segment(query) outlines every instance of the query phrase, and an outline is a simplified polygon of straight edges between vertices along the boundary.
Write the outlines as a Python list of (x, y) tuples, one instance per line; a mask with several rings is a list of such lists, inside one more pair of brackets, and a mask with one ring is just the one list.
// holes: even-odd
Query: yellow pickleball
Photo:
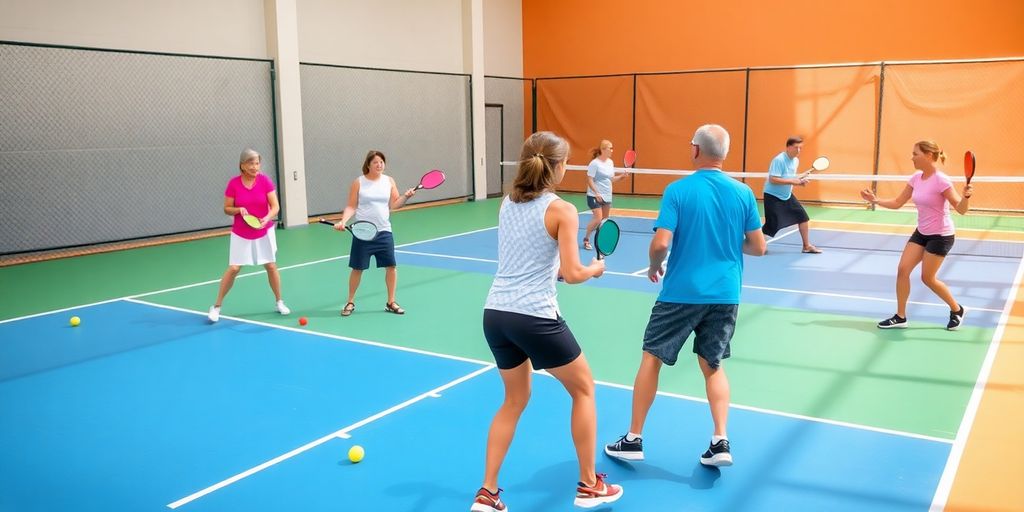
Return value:
[(348, 456), (349, 460), (353, 463), (359, 463), (364, 458), (365, 454), (364, 450), (360, 445), (355, 445), (350, 448), (348, 452)]
[(79, 325), (81, 321), (79, 317), (77, 316), (72, 316), (70, 319), (70, 325), (74, 327), (75, 327)]

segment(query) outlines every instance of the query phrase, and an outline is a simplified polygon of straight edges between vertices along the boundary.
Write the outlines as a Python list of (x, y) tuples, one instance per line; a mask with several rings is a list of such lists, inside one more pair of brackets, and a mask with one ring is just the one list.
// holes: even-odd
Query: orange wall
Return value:
[(862, 0), (850, 1), (788, 0), (779, 3), (760, 0), (730, 0), (722, 2), (699, 2), (692, 0), (522, 0), (524, 74), (529, 77), (582, 75), (683, 70), (707, 68), (787, 65), (890, 60), (924, 60), (1024, 56), (1024, 0)]

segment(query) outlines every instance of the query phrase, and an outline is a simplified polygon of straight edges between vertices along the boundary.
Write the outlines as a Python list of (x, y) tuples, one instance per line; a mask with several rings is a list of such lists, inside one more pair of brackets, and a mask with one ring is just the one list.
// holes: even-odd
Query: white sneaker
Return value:
[(215, 306), (211, 306), (207, 315), (210, 322), (215, 323), (219, 321), (220, 312), (220, 308)]
[(286, 315), (290, 314), (290, 309), (286, 306), (282, 300), (280, 300), (276, 302), (276, 310), (282, 315)]

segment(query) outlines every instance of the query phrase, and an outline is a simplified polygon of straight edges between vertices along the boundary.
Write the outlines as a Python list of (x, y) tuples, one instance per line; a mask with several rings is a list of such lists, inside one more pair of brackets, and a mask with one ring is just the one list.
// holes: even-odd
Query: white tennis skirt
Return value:
[(275, 262), (276, 251), (277, 249), (275, 233), (276, 229), (272, 227), (263, 237), (252, 240), (241, 237), (234, 233), (230, 234), (230, 246), (229, 265), (262, 265)]

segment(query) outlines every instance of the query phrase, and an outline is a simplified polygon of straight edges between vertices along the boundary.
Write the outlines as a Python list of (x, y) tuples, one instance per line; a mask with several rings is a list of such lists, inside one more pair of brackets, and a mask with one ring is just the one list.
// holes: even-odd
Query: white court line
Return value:
[[(334, 432), (199, 491), (168, 505), (169, 508), (175, 509), (287, 459), (320, 445), (334, 438), (350, 439), (352, 431), (373, 421), (428, 397), (433, 398), (440, 397), (442, 391), (482, 374), (495, 367), (493, 363), (404, 347), (311, 331), (224, 315), (222, 318), (239, 322), (295, 332), (313, 336), (363, 344), (389, 349), (480, 364), (482, 368), (447, 384), (431, 390), (349, 426)], [(948, 444), (949, 440), (916, 434), (821, 418), (817, 418), (739, 404), (730, 403), (730, 407), (754, 412), (843, 427)], [(133, 299), (124, 299), (124, 301), (203, 316), (204, 312)], [(659, 391), (659, 395), (677, 399), (707, 403), (707, 399), (679, 394)], [(626, 390), (633, 390), (631, 386), (617, 384), (595, 380), (595, 384)], [(535, 371), (535, 373), (551, 376), (546, 372)]]
[(974, 387), (938, 485), (929, 510), (933, 512), (940, 512), (945, 508), (975, 419), (1002, 339), (1024, 276), (1024, 258), (1022, 258), (1017, 270), (1013, 285), (1007, 298), (996, 330), (994, 334)]
[(394, 406), (334, 432), (242, 472), (167, 505), (168, 508), (175, 509), (213, 492), (232, 484), (256, 473), (309, 450), (336, 438), (347, 438), (351, 437), (349, 433), (372, 422), (416, 403), (426, 398), (438, 395), (443, 391), (478, 376), (496, 367), (492, 364), (489, 365), (412, 398)]
[[(0, 324), (10, 322), (72, 310), (78, 308), (82, 308), (135, 298), (181, 290), (220, 282), (220, 278), (217, 279), (137, 294), (118, 297), (96, 302), (63, 308), (1, 320)], [(496, 226), (464, 232), (420, 241), (407, 243), (396, 246), (396, 248), (430, 242), (497, 229)], [(278, 269), (280, 271), (348, 258), (348, 254), (329, 258), (282, 267)], [(259, 271), (238, 275), (235, 279), (265, 274), (265, 269)]]
[[(449, 255), (436, 253), (432, 253), (416, 251), (397, 250), (394, 252), (398, 253), (440, 258), (445, 259), (451, 259), (469, 261), (481, 262), (497, 264), (497, 260), (483, 258)], [(615, 275), (629, 277), (639, 277), (635, 275), (627, 273), (610, 271), (605, 271), (604, 274), (609, 275)]]
[[(484, 365), (492, 364), (491, 362), (411, 348), (393, 345), (351, 337), (312, 331), (294, 327), (286, 326), (226, 315), (221, 314), (221, 319), (228, 319), (243, 323), (277, 329), (336, 340), (402, 351), (441, 358)], [(170, 310), (206, 317), (205, 312), (129, 298), (124, 299), (124, 301)]]
[[(841, 421), (807, 416), (749, 406), (730, 403), (729, 408), (737, 409), (812, 422), (825, 424), (903, 437), (923, 440), (946, 444), (953, 444), (952, 440), (919, 434), (875, 427)], [(706, 398), (695, 397), (661, 391), (657, 391), (657, 395), (701, 403), (709, 403)], [(595, 384), (632, 391), (632, 386), (600, 381), (595, 381)]]
[[(897, 299), (825, 292), (760, 286), (754, 285), (742, 285), (742, 288), (766, 291), (847, 299), (895, 303)], [(399, 253), (439, 258), (481, 262), (496, 264), (498, 260), (415, 251), (395, 250)], [(627, 277), (646, 278), (647, 269), (645, 268), (642, 275), (631, 273), (608, 271), (604, 274)], [(923, 306), (949, 308), (945, 303), (938, 303), (918, 301), (908, 301), (908, 304)], [(975, 311), (1002, 312), (1002, 309), (987, 308), (968, 306), (968, 309)]]
[[(220, 282), (220, 278), (217, 279), (161, 290), (128, 296), (124, 298), (134, 298), (163, 293), (216, 283)], [(421, 241), (407, 243), (396, 246), (396, 249), (400, 247), (404, 247), (461, 236), (473, 234), (480, 232), (496, 229), (497, 226), (449, 235)], [(278, 269), (280, 271), (303, 267), (327, 262), (349, 258), (348, 254), (339, 256), (286, 266)], [(265, 274), (265, 270), (262, 270), (240, 275), (235, 278), (241, 278)]]
[[(782, 234), (778, 236), (770, 238), (766, 242), (767, 245), (777, 240), (781, 239), (794, 233), (798, 231), (798, 229), (793, 229)], [(633, 272), (632, 271), (632, 275), (645, 277), (649, 269), (649, 266)], [(667, 255), (666, 260), (667, 262)]]
[[(254, 321), (250, 319), (221, 315), (221, 318), (231, 319), (235, 322), (304, 334), (309, 336), (320, 337), (369, 345), (384, 348), (470, 362), (483, 366), (494, 366), (493, 362), (422, 350), (384, 343), (322, 333), (262, 322)], [(775, 416), (779, 416), (858, 429), (948, 443), (952, 442), (949, 440), (925, 435), (878, 428), (857, 424), (798, 415), (747, 406), (735, 403), (729, 403), (730, 408), (740, 409)], [(206, 312), (132, 299), (126, 301), (205, 316)], [(694, 401), (708, 402), (707, 398), (703, 398), (681, 394), (658, 391), (660, 395)], [(632, 386), (600, 381), (594, 383), (605, 386), (623, 389), (633, 390)], [(551, 376), (546, 372), (538, 369), (535, 374)]]
[(74, 306), (33, 314), (12, 318), (4, 320), (0, 320), (0, 324), (42, 316), (78, 309), (86, 308), (118, 301), (122, 300), (124, 298), (116, 298), (87, 304)]
[[(376, 342), (318, 332), (263, 322), (222, 315), (222, 318), (255, 325), (301, 333), (306, 335), (369, 345), (382, 348), (414, 353), (441, 358), (461, 361), (479, 364), (483, 366), (493, 365), (493, 362), (473, 359)], [(863, 430), (878, 432), (907, 437), (929, 440), (949, 444), (949, 440), (906, 432), (884, 429), (863, 425), (806, 416), (745, 405), (730, 403), (730, 407), (772, 415), (787, 417)], [(127, 301), (202, 316), (206, 316), (204, 312), (132, 299), (126, 299)], [(707, 403), (707, 399), (698, 397), (659, 391), (658, 395), (692, 401)], [(594, 381), (598, 384), (621, 389), (632, 390), (632, 386), (623, 385), (600, 381)], [(532, 373), (551, 376), (545, 370), (536, 370)]]
[[(123, 300), (170, 309), (185, 311), (199, 315), (205, 315), (204, 312), (194, 311), (137, 300), (132, 300), (133, 297), (140, 297), (214, 283), (220, 280), (211, 280), (195, 284), (142, 293), (124, 297), (116, 298), (89, 304), (81, 305), (7, 319), (0, 322), (3, 323), (66, 311), (73, 309), (108, 303)], [(346, 341), (411, 352), (451, 359), (474, 362), (480, 364), (492, 364), (475, 360), (411, 349), (374, 342), (319, 333), (313, 333), (283, 326), (243, 319), (224, 316), (224, 318), (229, 318), (241, 322), (288, 330)], [(729, 404), (732, 407), (742, 408), (763, 413), (802, 419), (861, 429), (888, 433), (910, 437), (935, 440), (941, 442), (949, 442), (945, 440), (905, 432), (889, 431), (866, 426), (832, 421), (819, 418), (806, 417), (778, 411), (774, 411), (735, 404)], [(397, 247), (404, 247), (486, 231), (496, 229), (496, 226), (421, 241), (404, 244)], [(283, 270), (346, 258), (347, 255), (279, 268)], [(676, 398), (700, 401), (706, 401), (699, 398), (682, 395), (659, 392), (659, 394)], [(628, 389), (633, 389), (628, 386), (615, 385), (608, 383), (598, 382), (599, 384)], [(244, 277), (266, 273), (260, 271), (238, 276)], [(346, 432), (340, 431), (331, 435), (333, 439)], [(430, 256), (447, 257), (444, 255), (435, 255), (428, 253), (421, 253)], [(438, 390), (433, 390), (426, 395), (436, 394)], [(630, 276), (632, 274), (614, 273), (620, 275)], [(476, 259), (476, 260), (494, 262), (493, 260)], [(972, 394), (972, 403), (975, 398)], [(791, 290), (795, 293), (800, 291)], [(1020, 276), (1018, 273), (1018, 282)], [(977, 387), (975, 393), (977, 394)]]
[[(743, 285), (743, 288), (767, 291), (771, 291), (818, 296), (861, 300), (881, 302), (889, 302), (896, 303), (897, 299), (834, 293), (780, 288), (759, 286), (755, 285)], [(908, 304), (937, 307), (949, 308), (945, 303), (939, 303), (912, 301), (908, 300)], [(1003, 310), (999, 309), (965, 306), (969, 310), (975, 311), (1002, 312)]]

